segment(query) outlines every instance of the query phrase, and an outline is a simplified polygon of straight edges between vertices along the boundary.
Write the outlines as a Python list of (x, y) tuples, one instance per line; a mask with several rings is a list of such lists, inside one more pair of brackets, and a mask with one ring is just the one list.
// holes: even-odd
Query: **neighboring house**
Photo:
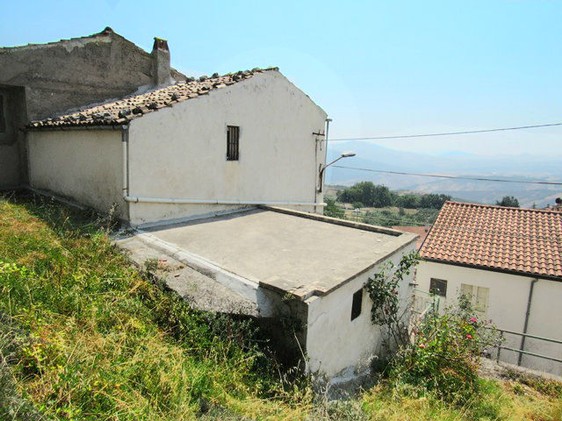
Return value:
[(26, 154), (23, 129), (29, 121), (48, 117), (70, 109), (119, 97), (155, 86), (164, 86), (187, 78), (170, 67), (170, 55), (166, 41), (155, 38), (153, 53), (148, 53), (108, 28), (97, 34), (45, 44), (32, 44), (24, 46), (0, 48), (0, 189), (19, 187), (27, 184)]
[[(421, 248), (422, 261), (417, 268), (416, 280), (419, 290), (426, 293), (433, 292), (440, 301), (440, 307), (456, 304), (460, 294), (466, 295), (482, 318), (491, 320), (500, 329), (558, 340), (562, 340), (562, 243), (562, 213), (554, 211), (501, 207), (464, 203), (446, 202)], [(506, 335), (506, 346), (555, 358), (562, 359), (562, 345), (529, 338), (523, 340), (518, 335)], [(512, 351), (501, 350), (501, 360), (512, 363), (519, 363), (524, 366), (562, 375), (562, 364)], [(428, 299), (418, 294), (418, 311), (427, 304)]]

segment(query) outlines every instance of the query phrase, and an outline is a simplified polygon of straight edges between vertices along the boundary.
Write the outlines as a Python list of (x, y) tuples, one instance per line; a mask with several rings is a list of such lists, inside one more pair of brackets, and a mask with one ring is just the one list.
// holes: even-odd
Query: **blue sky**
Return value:
[[(127, 1), (123, 0), (25, 1), (2, 1), (2, 24), (0, 28), (0, 45), (7, 46), (46, 42), (100, 32), (106, 25), (150, 52), (154, 35), (168, 39), (174, 67), (191, 75), (223, 73), (256, 67), (278, 66), (283, 73), (328, 112), (333, 121), (331, 131), (333, 137), (360, 137), (480, 129), (546, 123), (562, 122), (562, 1), (306, 1)], [(378, 141), (382, 145), (401, 150), (428, 151), (437, 154), (456, 151), (493, 155), (526, 154), (562, 155), (562, 126), (544, 129), (488, 134), (406, 140)]]

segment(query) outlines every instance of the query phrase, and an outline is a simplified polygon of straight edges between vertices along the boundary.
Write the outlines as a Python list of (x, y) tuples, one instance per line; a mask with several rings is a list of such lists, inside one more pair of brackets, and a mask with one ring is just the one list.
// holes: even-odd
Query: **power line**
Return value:
[(562, 182), (537, 181), (517, 180), (496, 179), (480, 177), (470, 177), (446, 175), (419, 173), (401, 172), (395, 171), (377, 170), (373, 169), (352, 167), (333, 165), (333, 168), (337, 168), (354, 170), (398, 175), (415, 176), (450, 179), (457, 179), (477, 181), (483, 181), (507, 183), (529, 184), (544, 185), (551, 185), (562, 186)]
[(329, 142), (340, 141), (349, 141), (372, 140), (401, 139), (409, 138), (432, 137), (441, 136), (462, 135), (494, 132), (507, 131), (530, 129), (549, 127), (562, 126), (562, 122), (558, 123), (553, 123), (521, 126), (501, 128), (487, 129), (463, 131), (445, 132), (436, 133), (416, 134), (405, 135), (385, 136), (366, 137), (348, 138), (340, 138), (328, 139)]

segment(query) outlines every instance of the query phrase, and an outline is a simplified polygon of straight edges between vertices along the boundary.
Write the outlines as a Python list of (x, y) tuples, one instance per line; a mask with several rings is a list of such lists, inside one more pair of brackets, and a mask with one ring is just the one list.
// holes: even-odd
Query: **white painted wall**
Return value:
[[(130, 123), (129, 140), (129, 196), (211, 200), (286, 201), (314, 203), (323, 199), (316, 191), (319, 164), (323, 161), (324, 151), (317, 151), (316, 138), (312, 133), (324, 130), (326, 113), (277, 71), (268, 71), (236, 84), (146, 115)], [(130, 203), (130, 222), (135, 225), (161, 220), (167, 220), (208, 214), (235, 208), (235, 206), (135, 203)], [(226, 161), (226, 125), (240, 126), (240, 161)], [(300, 210), (313, 211), (314, 207), (292, 207)]]
[(73, 130), (63, 131), (55, 130), (53, 131), (32, 131), (28, 133), (28, 148), (30, 179), (30, 185), (34, 188), (51, 191), (62, 196), (69, 197), (102, 212), (108, 212), (114, 203), (118, 205), (117, 214), (120, 218), (126, 218), (126, 204), (122, 198), (123, 161), (122, 153), (121, 130)]
[[(536, 283), (534, 288), (529, 321), (528, 333), (533, 335), (555, 339), (562, 341), (562, 282), (541, 279)], [(551, 356), (562, 360), (562, 345), (527, 338), (525, 345), (526, 350), (539, 354)], [(524, 355), (522, 361), (522, 365), (528, 367), (552, 373), (562, 377), (562, 363), (553, 362), (531, 356)]]
[[(308, 315), (306, 347), (308, 359), (308, 370), (312, 373), (317, 373), (331, 379), (331, 384), (348, 381), (368, 370), (371, 358), (379, 352), (382, 339), (380, 329), (371, 322), (371, 311), (372, 303), (366, 291), (363, 291), (363, 300), (361, 314), (355, 319), (351, 321), (352, 295), (367, 283), (369, 277), (380, 271), (381, 267), (384, 263), (380, 263), (369, 271), (359, 275), (348, 283), (322, 297), (313, 297), (307, 301), (309, 307)], [(404, 279), (399, 292), (403, 308), (409, 304), (413, 288), (408, 285), (412, 280), (413, 275)], [(390, 261), (397, 265), (403, 254), (409, 253), (415, 249), (415, 241), (413, 243), (396, 252), (385, 261)]]
[[(489, 288), (488, 307), (486, 318), (492, 321), (499, 328), (523, 333), (526, 312), (531, 282), (535, 278), (432, 262), (422, 261), (418, 267), (416, 275), (417, 289), (429, 293), (430, 279), (435, 278), (447, 280), (447, 295), (446, 299), (441, 298), (440, 307), (456, 305), (462, 283)], [(539, 336), (562, 340), (562, 282), (541, 279), (535, 284), (527, 333)], [(527, 339), (525, 350), (562, 359), (562, 345)], [(543, 370), (558, 375), (562, 375), (562, 364), (532, 357), (523, 356), (522, 365), (530, 368)], [(521, 340), (519, 336), (507, 335), (505, 345), (519, 350)], [(502, 350), (502, 360), (511, 363), (517, 363), (517, 353)]]

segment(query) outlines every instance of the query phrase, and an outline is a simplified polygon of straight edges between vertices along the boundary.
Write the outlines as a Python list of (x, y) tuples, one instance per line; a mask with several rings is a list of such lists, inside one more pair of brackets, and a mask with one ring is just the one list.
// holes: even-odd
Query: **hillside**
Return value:
[(383, 382), (353, 399), (340, 402), (327, 402), (322, 392), (314, 398), (309, 379), (287, 375), (277, 366), (252, 320), (241, 320), (194, 310), (179, 297), (161, 288), (146, 271), (137, 271), (109, 240), (110, 221), (95, 214), (79, 212), (44, 199), (25, 197), (7, 199), (0, 196), (0, 420), (188, 420), (192, 419), (223, 420), (409, 420), (530, 419), (555, 420), (562, 416), (562, 384), (512, 375), (504, 380), (481, 380), (483, 395), (460, 406), (451, 406), (430, 395), (418, 396), (391, 388)]
[[(345, 150), (353, 150), (358, 156), (340, 161), (336, 165), (340, 166), (399, 172), (441, 174), (469, 177), (480, 177), (509, 180), (540, 181), (562, 181), (562, 169), (559, 156), (499, 156), (494, 158), (464, 153), (460, 154), (452, 153), (437, 155), (399, 151), (366, 142), (345, 142), (347, 143), (330, 145), (329, 159), (337, 157)], [(555, 203), (554, 199), (562, 194), (562, 186), (555, 186), (497, 182), (486, 182), (457, 179), (452, 180), (361, 171), (335, 167), (327, 170), (326, 183), (331, 184), (351, 185), (359, 181), (372, 181), (376, 184), (383, 184), (394, 190), (414, 191), (429, 193), (433, 192), (447, 194), (457, 198), (480, 203), (492, 203), (504, 196), (516, 196), (523, 207), (531, 207), (533, 203), (540, 207)]]

